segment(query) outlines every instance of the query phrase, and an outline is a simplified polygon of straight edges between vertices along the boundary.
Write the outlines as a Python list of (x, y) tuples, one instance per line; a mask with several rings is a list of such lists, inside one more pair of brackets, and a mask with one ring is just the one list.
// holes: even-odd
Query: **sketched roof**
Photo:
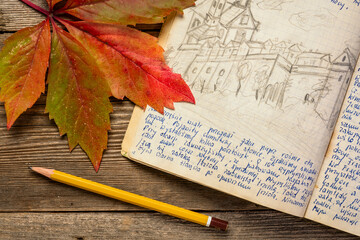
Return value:
[[(225, 8), (226, 10), (222, 12), (221, 16), (219, 21), (222, 26), (236, 28), (255, 28), (260, 24), (254, 18), (251, 12), (250, 8), (244, 5), (231, 3), (227, 1)], [(202, 40), (216, 37), (220, 39), (220, 33), (219, 26), (211, 26), (204, 22), (202, 24), (188, 31), (188, 34), (197, 39)], [(206, 19), (207, 15), (213, 1), (208, 0), (200, 2), (197, 6), (193, 11), (202, 18)], [(242, 24), (236, 20), (245, 15), (249, 17), (246, 24)]]
[(232, 5), (231, 7), (225, 10), (221, 16), (220, 23), (224, 25), (227, 25), (236, 19), (240, 15), (245, 11), (245, 8), (234, 6), (236, 5)]
[(248, 44), (247, 45), (251, 48), (261, 48), (261, 49), (265, 48), (264, 43), (262, 42), (250, 41), (246, 43)]
[[(352, 53), (351, 52), (349, 48), (346, 48), (342, 54), (337, 57), (334, 61), (334, 64), (348, 64), (350, 65), (352, 69), (354, 69), (356, 64), (356, 59)], [(344, 58), (345, 57), (347, 58)]]
[(219, 38), (220, 38), (220, 32), (217, 26), (208, 26), (207, 30), (200, 36), (199, 35), (199, 40), (202, 40), (216, 37)]
[[(255, 28), (260, 24), (254, 18), (251, 12), (250, 8), (245, 8), (234, 5), (231, 6), (231, 7), (224, 11), (222, 15), (221, 14), (220, 22), (223, 26), (228, 27), (240, 27), (242, 28), (247, 27), (251, 28)], [(246, 25), (246, 26), (240, 24), (237, 20), (244, 16), (244, 15), (248, 15), (249, 16), (249, 20)]]
[(293, 44), (290, 48), (289, 46), (289, 50), (295, 52), (301, 52), (302, 51), (298, 44)]
[(207, 25), (206, 23), (201, 25), (200, 26), (195, 28), (188, 32), (188, 34), (199, 40), (202, 40), (210, 38), (216, 37), (220, 38), (220, 32), (217, 26), (213, 26)]
[(319, 53), (315, 52), (303, 52), (305, 53), (301, 53), (298, 57), (299, 58), (306, 58), (317, 59), (321, 59), (326, 61), (331, 62), (330, 59), (330, 54)]
[(231, 7), (234, 3), (227, 1), (226, 1), (224, 9), (227, 9)]
[[(220, 41), (216, 41), (212, 46), (212, 48), (220, 48), (221, 46), (221, 45)], [(210, 43), (209, 42), (209, 44), (210, 44)]]
[(205, 41), (201, 46), (202, 49), (209, 49), (212, 47), (212, 43), (211, 45), (208, 41)]
[(229, 42), (226, 46), (226, 48), (237, 47), (238, 47), (242, 44), (238, 43), (240, 42), (234, 41), (233, 40)]
[[(196, 8), (190, 8), (190, 9), (205, 19), (206, 15), (211, 7), (211, 6), (213, 2), (212, 0), (206, 0), (200, 1), (198, 0), (196, 3)], [(245, 3), (242, 1), (237, 1), (231, 2), (227, 1), (226, 0), (224, 9), (228, 9), (234, 6), (238, 8), (242, 7), (244, 10), (249, 1), (246, 1)]]
[(276, 47), (285, 48), (287, 47), (287, 45), (284, 41), (280, 41), (282, 42), (278, 43), (275, 45)]
[(189, 8), (199, 15), (204, 19), (205, 19), (206, 15), (208, 12), (211, 6), (212, 2), (213, 1), (206, 0), (199, 3), (196, 3), (196, 8)]
[(269, 39), (264, 43), (264, 46), (273, 46), (273, 42)]

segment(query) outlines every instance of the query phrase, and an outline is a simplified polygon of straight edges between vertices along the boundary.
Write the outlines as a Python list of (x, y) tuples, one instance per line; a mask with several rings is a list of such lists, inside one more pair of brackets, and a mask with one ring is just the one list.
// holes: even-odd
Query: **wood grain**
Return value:
[[(35, 104), (18, 119), (10, 131), (6, 130), (6, 115), (2, 104), (0, 104), (0, 239), (208, 239), (277, 239), (281, 238), (316, 239), (356, 239), (352, 235), (303, 219), (295, 217), (262, 207), (254, 204), (150, 168), (123, 158), (120, 153), (121, 145), (134, 105), (130, 102), (111, 99), (114, 109), (111, 118), (112, 129), (109, 133), (109, 141), (108, 148), (105, 152), (99, 173), (95, 173), (85, 153), (78, 147), (70, 154), (66, 136), (59, 136), (57, 127), (44, 111), (46, 99), (44, 94)], [(88, 192), (51, 181), (29, 170), (27, 166), (40, 166), (53, 168), (149, 197), (225, 219), (230, 222), (230, 229), (226, 232), (221, 232), (150, 211)], [(0, 49), (6, 38), (19, 29), (32, 26), (43, 20), (44, 16), (36, 12), (18, 0), (0, 1)], [(157, 37), (161, 24), (138, 25), (136, 27)], [(46, 0), (31, 0), (37, 4), (46, 9)]]
[(0, 224), (2, 239), (82, 239), (86, 240), (91, 239), (170, 239), (174, 240), (193, 239), (277, 239), (281, 238), (288, 239), (290, 235), (294, 239), (357, 239), (356, 237), (325, 226), (319, 226), (313, 222), (304, 220), (271, 210), (261, 211), (221, 212), (220, 213), (206, 212), (203, 213), (213, 215), (219, 218), (228, 219), (230, 223), (228, 231), (224, 232), (204, 227), (172, 217), (152, 212), (140, 212), (136, 213), (130, 212), (71, 213), (4, 213), (0, 214)]
[[(37, 24), (45, 19), (44, 15), (42, 15), (18, 0), (8, 0), (4, 1), (1, 1), (0, 6), (0, 31), (5, 32), (13, 31), (17, 31), (25, 27), (29, 27)], [(46, 9), (47, 9), (46, 0), (32, 0), (32, 2)]]
[(257, 208), (255, 204), (233, 197), (218, 192), (133, 162), (122, 157), (120, 153), (122, 139), (125, 132), (126, 124), (120, 124), (113, 127), (110, 131), (108, 149), (105, 153), (99, 173), (95, 173), (85, 154), (78, 146), (71, 154), (68, 149), (66, 137), (59, 137), (56, 126), (32, 126), (16, 127), (8, 132), (5, 127), (0, 129), (0, 211), (102, 211), (140, 209), (134, 206), (126, 204), (51, 181), (30, 171), (27, 166), (40, 166), (53, 168), (79, 176), (163, 201), (191, 209), (210, 210), (216, 209), (220, 210), (253, 209)]

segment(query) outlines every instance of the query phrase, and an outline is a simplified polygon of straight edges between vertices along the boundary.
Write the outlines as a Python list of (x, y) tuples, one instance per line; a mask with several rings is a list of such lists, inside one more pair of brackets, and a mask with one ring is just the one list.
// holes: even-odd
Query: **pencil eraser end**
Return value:
[(226, 231), (226, 230), (228, 226), (228, 222), (214, 217), (213, 216), (210, 223), (210, 227), (216, 228), (222, 230), (222, 231)]

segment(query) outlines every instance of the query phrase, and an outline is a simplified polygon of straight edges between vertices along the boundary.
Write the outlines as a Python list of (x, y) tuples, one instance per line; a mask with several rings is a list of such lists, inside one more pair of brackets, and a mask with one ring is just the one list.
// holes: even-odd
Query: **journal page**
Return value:
[(136, 111), (130, 124), (123, 148), (126, 156), (148, 165), (193, 181), (248, 200), (298, 216), (303, 216), (322, 163), (340, 107), (354, 69), (360, 46), (360, 25), (359, 6), (352, 1), (307, 0), (301, 1), (285, 0), (199, 0), (193, 8), (187, 9), (183, 15), (168, 23), (162, 35), (168, 64), (175, 72), (180, 73), (191, 88), (196, 100), (196, 105), (184, 103), (175, 104), (175, 111), (167, 109), (163, 115), (148, 107), (144, 114), (141, 109)]
[(322, 223), (360, 236), (360, 62), (359, 62), (347, 93), (333, 136), (312, 197), (305, 217)]

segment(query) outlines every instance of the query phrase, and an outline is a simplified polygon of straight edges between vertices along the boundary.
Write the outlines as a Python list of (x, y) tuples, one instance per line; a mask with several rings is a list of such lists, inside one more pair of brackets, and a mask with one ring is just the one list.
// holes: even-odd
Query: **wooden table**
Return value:
[[(111, 116), (112, 129), (109, 134), (108, 150), (105, 151), (99, 173), (95, 173), (85, 153), (78, 147), (70, 154), (66, 137), (60, 137), (57, 127), (44, 112), (46, 97), (42, 96), (35, 105), (20, 117), (9, 132), (6, 128), (6, 117), (3, 105), (0, 106), (0, 239), (260, 239), (287, 238), (327, 239), (331, 238), (356, 239), (356, 237), (311, 221), (295, 217), (254, 204), (164, 173), (133, 162), (121, 156), (120, 151), (123, 138), (134, 106), (131, 102), (112, 99), (114, 110)], [(41, 166), (56, 169), (179, 206), (228, 220), (230, 224), (228, 231), (222, 232), (134, 206), (50, 181), (45, 178), (30, 171), (27, 166)], [(43, 19), (42, 15), (34, 11), (18, 0), (0, 0), (0, 48), (6, 38), (19, 29), (35, 25)], [(139, 28), (154, 35), (158, 34), (161, 25), (143, 25)], [(46, 8), (45, 0), (32, 0), (36, 3)]]

